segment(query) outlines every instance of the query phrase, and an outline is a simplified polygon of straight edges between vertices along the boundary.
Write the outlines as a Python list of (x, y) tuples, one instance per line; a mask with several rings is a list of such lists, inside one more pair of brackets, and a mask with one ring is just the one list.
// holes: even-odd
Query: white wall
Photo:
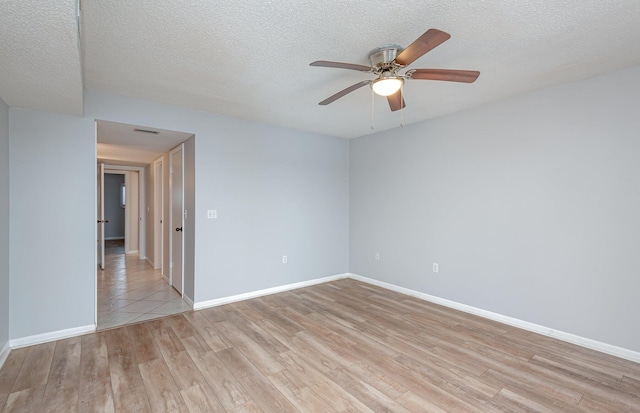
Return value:
[[(640, 279), (640, 158), (640, 67), (576, 83), (552, 88), (461, 113), (350, 141), (350, 177), (350, 268), (351, 272), (559, 330), (640, 352), (640, 330), (638, 326)], [(440, 274), (432, 273), (432, 262), (440, 263)], [(381, 252), (380, 262), (373, 259), (375, 251)]]
[[(91, 324), (94, 316), (95, 248), (95, 119), (150, 126), (195, 134), (195, 232), (195, 302), (348, 272), (348, 141), (208, 114), (203, 112), (92, 92), (85, 92), (85, 119), (19, 109), (10, 109), (11, 173), (12, 228), (11, 233), (11, 339)], [(68, 178), (68, 185), (61, 187), (50, 172), (54, 169)], [(218, 209), (218, 220), (206, 220), (206, 209)], [(54, 197), (60, 201), (43, 211), (43, 204)], [(283, 265), (280, 258), (289, 255), (289, 264)]]
[(43, 112), (10, 108), (10, 198), (11, 216), (10, 239), (10, 338), (14, 339), (94, 324), (95, 253), (96, 247), (96, 158), (95, 125), (93, 120)]
[(9, 176), (10, 171), (9, 164), (10, 160), (9, 153), (9, 109), (0, 98), (0, 352), (5, 347), (9, 339), (9, 287), (10, 289), (9, 278), (10, 271), (9, 262), (9, 240), (10, 222), (9, 207), (10, 203)]

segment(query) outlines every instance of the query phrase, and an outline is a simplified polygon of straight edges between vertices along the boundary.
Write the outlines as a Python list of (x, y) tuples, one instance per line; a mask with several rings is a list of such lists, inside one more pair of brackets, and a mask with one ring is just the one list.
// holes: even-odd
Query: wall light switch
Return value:
[(433, 263), (433, 271), (434, 273), (438, 273), (439, 271), (439, 267), (438, 263)]
[(210, 219), (216, 219), (217, 217), (217, 210), (207, 210), (207, 218)]

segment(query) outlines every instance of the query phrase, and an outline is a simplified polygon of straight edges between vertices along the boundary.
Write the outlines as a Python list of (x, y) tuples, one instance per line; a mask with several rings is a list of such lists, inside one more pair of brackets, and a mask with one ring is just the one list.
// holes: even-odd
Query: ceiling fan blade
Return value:
[(391, 95), (387, 96), (387, 98), (391, 111), (396, 111), (405, 107), (406, 107), (406, 105), (402, 95), (402, 90), (400, 89), (395, 93)]
[(441, 69), (416, 69), (408, 72), (407, 74), (413, 79), (415, 79), (449, 81), (457, 82), (472, 83), (477, 79), (480, 74), (480, 71), (455, 70)]
[(337, 68), (353, 70), (365, 72), (372, 72), (372, 67), (356, 64), (344, 63), (340, 62), (324, 61), (316, 61), (309, 64), (311, 66), (328, 67), (333, 68)]
[(368, 81), (363, 81), (355, 84), (335, 94), (319, 103), (319, 105), (327, 105), (344, 96), (366, 85), (371, 83), (371, 81), (366, 80)]
[(395, 62), (402, 66), (407, 66), (423, 55), (441, 44), (451, 37), (448, 33), (435, 29), (430, 29), (421, 36), (405, 49), (395, 58)]

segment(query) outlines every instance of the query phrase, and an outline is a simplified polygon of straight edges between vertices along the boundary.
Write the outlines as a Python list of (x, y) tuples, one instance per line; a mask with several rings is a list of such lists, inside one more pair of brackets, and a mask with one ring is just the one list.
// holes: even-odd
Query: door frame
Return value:
[[(117, 165), (105, 164), (105, 171), (109, 170), (109, 173), (124, 173), (129, 171), (138, 172), (138, 205), (139, 227), (138, 245), (139, 257), (142, 261), (146, 259), (146, 198), (146, 193), (144, 167), (140, 167)], [(128, 230), (128, 226), (125, 222), (125, 241), (127, 238)]]
[[(182, 202), (181, 227), (184, 228), (184, 223), (185, 219), (184, 214), (185, 209), (184, 190), (184, 143), (182, 143), (169, 152), (169, 235), (169, 259), (170, 265), (169, 271), (170, 275), (169, 277), (170, 285), (173, 286), (173, 232), (175, 226), (173, 220), (173, 181), (172, 177), (173, 171), (173, 154), (179, 151), (182, 151), (182, 187)], [(182, 275), (180, 295), (184, 298), (184, 252), (185, 242), (184, 229), (181, 233), (181, 242), (182, 246), (181, 251), (181, 273)]]
[[(123, 171), (108, 169), (105, 164), (104, 174), (117, 175), (124, 175), (124, 181), (126, 190), (128, 191), (127, 182), (127, 171)], [(128, 215), (129, 211), (125, 202), (125, 214), (124, 227), (125, 231), (124, 236), (124, 242), (125, 254), (127, 250), (128, 233), (127, 235), (128, 229)]]
[(97, 196), (97, 224), (96, 233), (98, 241), (98, 249), (96, 261), (101, 271), (105, 269), (105, 238), (104, 234), (105, 230), (104, 225), (104, 177), (105, 173), (104, 167), (104, 163), (98, 163), (96, 190)]

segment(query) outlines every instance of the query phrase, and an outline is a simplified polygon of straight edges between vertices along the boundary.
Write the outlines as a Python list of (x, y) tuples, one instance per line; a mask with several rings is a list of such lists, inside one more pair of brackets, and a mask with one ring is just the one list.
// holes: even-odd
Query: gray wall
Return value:
[(4, 348), (9, 339), (9, 276), (10, 272), (9, 265), (9, 230), (10, 226), (9, 207), (10, 202), (9, 177), (9, 110), (5, 103), (0, 98), (0, 351)]
[[(636, 328), (640, 311), (640, 255), (637, 250), (640, 243), (640, 67), (553, 88), (449, 116), (353, 140), (350, 147), (350, 272), (640, 352), (640, 329)], [(432, 273), (432, 262), (440, 263), (440, 273)], [(382, 255), (377, 263), (373, 258), (376, 251)]]
[(104, 195), (105, 219), (110, 220), (105, 226), (105, 238), (119, 238), (124, 239), (125, 233), (125, 209), (121, 207), (120, 198), (120, 190), (121, 184), (125, 182), (125, 178), (124, 174), (105, 174), (104, 181)]
[(11, 108), (10, 113), (10, 197), (11, 217), (10, 240), (10, 338), (14, 339), (94, 324), (95, 299), (96, 201), (96, 160), (95, 125), (93, 120), (43, 112)]
[[(348, 272), (348, 142), (344, 140), (218, 116), (198, 111), (87, 91), (85, 98), (85, 119), (28, 110), (10, 109), (12, 227), (11, 232), (11, 339), (93, 324), (95, 276), (95, 119), (151, 126), (195, 134), (194, 210), (195, 226), (194, 298), (196, 302)], [(47, 214), (54, 219), (35, 220), (47, 199), (56, 199), (57, 203), (49, 204)], [(206, 220), (206, 209), (218, 209), (218, 220)], [(60, 187), (57, 178), (61, 174), (68, 177), (67, 185)], [(281, 264), (281, 256), (289, 255), (289, 264)]]

